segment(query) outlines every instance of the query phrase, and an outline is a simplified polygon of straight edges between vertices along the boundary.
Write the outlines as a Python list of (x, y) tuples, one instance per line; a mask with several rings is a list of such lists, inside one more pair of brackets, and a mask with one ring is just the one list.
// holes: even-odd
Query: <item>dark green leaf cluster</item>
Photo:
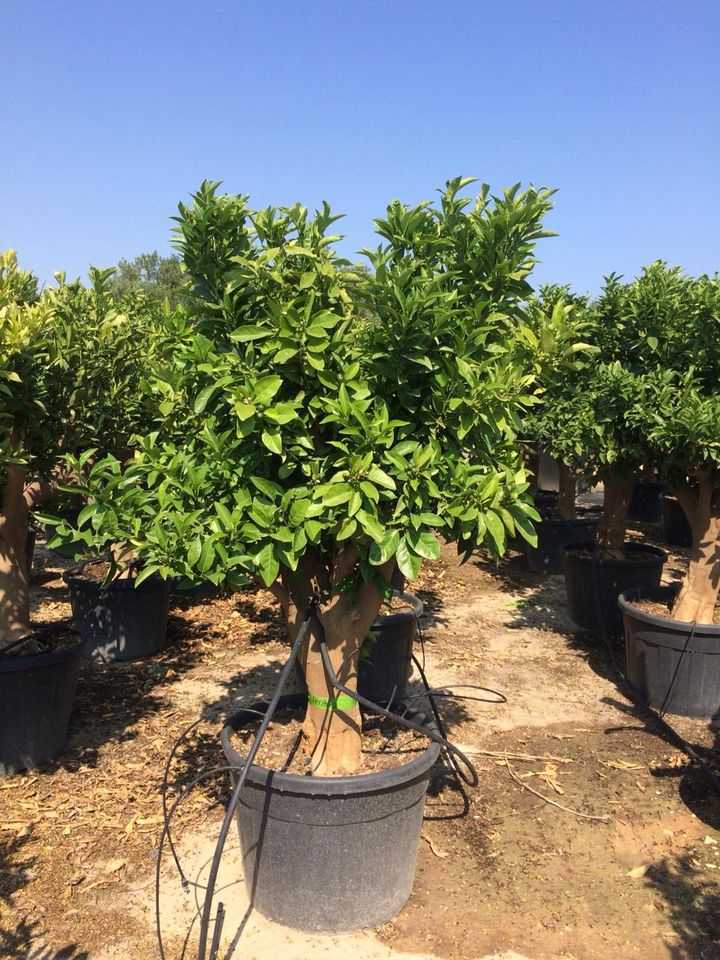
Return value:
[(58, 285), (46, 289), (33, 303), (15, 301), (0, 307), (0, 465), (21, 464), (32, 477), (48, 476), (64, 453), (86, 450), (90, 446), (119, 454), (131, 434), (147, 427), (151, 421), (138, 382), (152, 355), (153, 346), (164, 323), (162, 313), (138, 293), (117, 303), (111, 293), (111, 272), (91, 269), (89, 287), (78, 282), (67, 283), (63, 275), (57, 275)]
[(654, 464), (671, 483), (716, 462), (720, 423), (717, 416), (720, 375), (720, 283), (717, 277), (688, 277), (679, 269), (656, 261), (630, 284), (613, 275), (607, 278), (600, 297), (586, 309), (587, 325), (583, 335), (595, 350), (584, 369), (550, 385), (533, 417), (533, 434), (554, 455), (567, 464), (585, 456), (589, 472), (601, 478), (612, 468), (636, 475), (641, 467)]
[(124, 472), (112, 458), (93, 464), (87, 488), (95, 503), (79, 536), (98, 550), (113, 538), (130, 543), (147, 570), (235, 584), (247, 573), (257, 573), (270, 585), (282, 570), (294, 570), (309, 551), (328, 564), (348, 546), (356, 554), (364, 578), (394, 556), (405, 575), (416, 577), (422, 560), (440, 555), (436, 531), (468, 552), (481, 542), (501, 554), (507, 534), (520, 531), (531, 538), (533, 517), (516, 437), (532, 377), (517, 364), (516, 331), (522, 324), (535, 241), (546, 234), (541, 221), (550, 204), (550, 192), (513, 189), (493, 199), (485, 186), (475, 202), (457, 196), (468, 180), (449, 182), (438, 206), (390, 204), (386, 219), (377, 222), (383, 244), (370, 255), (372, 271), (357, 271), (334, 252), (329, 228), (338, 219), (325, 204), (312, 215), (302, 205), (253, 211), (246, 198), (220, 195), (216, 184), (204, 183), (189, 205), (181, 205), (176, 240), (193, 295), (186, 311), (174, 318), (172, 336), (142, 387), (157, 409), (156, 427), (137, 441), (135, 457)]

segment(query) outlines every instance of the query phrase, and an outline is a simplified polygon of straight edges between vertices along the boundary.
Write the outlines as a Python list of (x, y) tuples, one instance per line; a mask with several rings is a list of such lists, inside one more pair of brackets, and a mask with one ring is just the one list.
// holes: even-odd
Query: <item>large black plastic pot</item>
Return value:
[(628, 678), (647, 703), (670, 713), (696, 717), (713, 718), (720, 716), (720, 626), (680, 621), (646, 612), (633, 604), (638, 600), (643, 599), (668, 603), (674, 601), (678, 585), (649, 589), (639, 589), (622, 593), (618, 602), (623, 615), (626, 649), (626, 669)]
[(651, 481), (638, 481), (635, 486), (629, 502), (627, 516), (629, 520), (634, 522), (649, 523), (659, 522), (662, 517), (662, 495), (664, 491), (664, 487), (662, 483)]
[(15, 656), (0, 656), (0, 775), (4, 776), (28, 768), (37, 767), (53, 762), (61, 753), (66, 740), (81, 658), (81, 642), (48, 652)]
[(119, 660), (132, 660), (150, 656), (166, 647), (170, 592), (170, 582), (152, 576), (136, 587), (133, 579), (114, 580), (108, 584), (84, 574), (85, 567), (93, 561), (86, 561), (67, 570), (63, 576), (69, 587), (74, 623), (83, 640), (83, 657), (107, 662)]
[[(375, 926), (394, 917), (406, 903), (412, 890), (427, 786), (431, 768), (438, 759), (439, 746), (433, 742), (420, 756), (403, 766), (383, 772), (355, 776), (325, 778), (283, 774), (252, 766), (236, 811), (244, 863), (245, 881), (251, 904), (263, 915), (288, 927), (308, 931), (337, 932)], [(267, 704), (259, 703), (230, 717), (220, 736), (228, 763), (241, 768), (245, 758), (232, 747), (231, 732), (257, 720), (257, 711), (265, 711)], [(303, 705), (303, 695), (281, 697), (279, 709)]]
[(664, 495), (662, 500), (664, 535), (665, 541), (670, 545), (688, 548), (692, 546), (692, 531), (684, 510), (677, 498), (671, 495)]
[(557, 517), (544, 517), (539, 523), (535, 523), (538, 541), (535, 547), (527, 543), (526, 548), (529, 569), (535, 572), (550, 574), (559, 574), (563, 573), (562, 550), (566, 544), (593, 537), (597, 526), (597, 519), (580, 518), (572, 520), (567, 520)]
[(598, 555), (593, 540), (565, 545), (563, 552), (563, 563), (570, 616), (576, 625), (584, 630), (618, 636), (622, 631), (622, 616), (617, 601), (620, 594), (635, 588), (658, 587), (667, 556), (663, 551), (645, 544), (627, 542), (623, 545), (627, 557), (619, 559)]

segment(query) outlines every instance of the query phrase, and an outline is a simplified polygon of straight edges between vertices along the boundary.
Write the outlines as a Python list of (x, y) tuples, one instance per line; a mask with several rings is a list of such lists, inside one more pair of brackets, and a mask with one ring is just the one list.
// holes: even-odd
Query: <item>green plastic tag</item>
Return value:
[(339, 694), (330, 698), (322, 697), (307, 693), (308, 704), (321, 709), (337, 711), (349, 710), (355, 707), (357, 701), (351, 696), (344, 694)]

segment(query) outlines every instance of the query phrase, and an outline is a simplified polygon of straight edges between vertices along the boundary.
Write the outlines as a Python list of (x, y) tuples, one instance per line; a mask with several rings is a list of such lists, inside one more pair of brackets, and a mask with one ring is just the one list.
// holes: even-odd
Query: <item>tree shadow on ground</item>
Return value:
[(666, 859), (650, 866), (644, 880), (664, 901), (667, 916), (674, 929), (676, 937), (666, 944), (670, 956), (675, 960), (716, 960), (720, 955), (720, 928), (718, 924), (720, 913), (720, 893), (716, 877), (712, 874), (698, 869), (698, 863), (690, 853), (679, 857)]
[(260, 645), (270, 641), (283, 642), (287, 640), (287, 627), (278, 603), (259, 603), (243, 593), (236, 595), (235, 608), (248, 622), (258, 625), (258, 629), (248, 636), (249, 642), (253, 645)]
[[(57, 951), (43, 944), (43, 934), (39, 921), (20, 918), (10, 927), (0, 920), (0, 956), (5, 960), (88, 960), (90, 954), (79, 950), (76, 944), (68, 945)], [(36, 861), (25, 848), (32, 840), (32, 827), (28, 830), (0, 843), (0, 902), (13, 909), (13, 895), (31, 881)]]
[(125, 742), (142, 736), (134, 727), (140, 719), (167, 707), (173, 686), (198, 663), (197, 645), (209, 638), (208, 625), (186, 621), (172, 614), (169, 619), (167, 648), (149, 659), (105, 664), (84, 660), (79, 677), (67, 746), (58, 765), (72, 772), (97, 764), (101, 747), (108, 741)]
[[(285, 663), (285, 660), (274, 659), (268, 663), (246, 670), (237, 672), (223, 683), (225, 690), (220, 696), (203, 707), (199, 717), (201, 723), (181, 742), (176, 750), (168, 781), (171, 795), (176, 796), (196, 778), (209, 770), (227, 765), (220, 742), (219, 734), (226, 721), (240, 709), (252, 707), (256, 702), (269, 699), (274, 691)], [(213, 805), (226, 803), (229, 796), (229, 776), (219, 774), (196, 787)], [(293, 671), (283, 692), (294, 693), (299, 689), (297, 679)], [(279, 716), (277, 722), (283, 722)]]
[(81, 951), (76, 944), (71, 944), (57, 950), (42, 943), (43, 938), (41, 929), (38, 923), (23, 919), (19, 921), (13, 930), (6, 929), (0, 926), (0, 956), (5, 960), (89, 960), (89, 952)]

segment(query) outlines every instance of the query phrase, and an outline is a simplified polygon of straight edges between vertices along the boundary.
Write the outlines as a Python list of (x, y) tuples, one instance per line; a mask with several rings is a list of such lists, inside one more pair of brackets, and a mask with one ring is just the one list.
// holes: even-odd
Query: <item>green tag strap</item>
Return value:
[(353, 697), (342, 693), (329, 698), (314, 695), (308, 692), (307, 699), (310, 706), (328, 710), (338, 711), (349, 710), (355, 707), (357, 702)]

